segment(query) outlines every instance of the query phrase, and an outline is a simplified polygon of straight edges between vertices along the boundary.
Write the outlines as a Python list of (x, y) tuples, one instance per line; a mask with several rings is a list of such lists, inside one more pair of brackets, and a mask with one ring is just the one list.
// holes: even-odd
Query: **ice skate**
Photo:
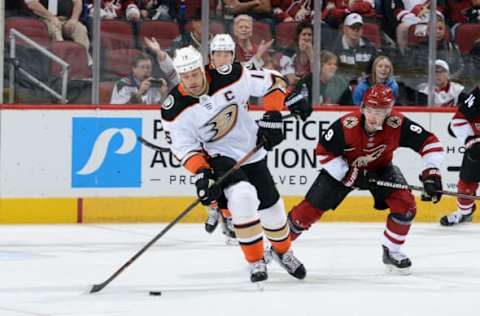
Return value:
[(274, 251), (270, 246), (265, 249), (265, 260), (268, 264), (273, 259), (292, 276), (298, 279), (304, 279), (306, 275), (306, 270), (304, 266), (299, 259), (295, 257), (292, 250), (287, 251), (286, 253), (280, 254)]
[(452, 226), (464, 223), (468, 223), (472, 222), (473, 218), (473, 215), (475, 211), (475, 204), (474, 206), (471, 213), (467, 214), (463, 214), (459, 211), (455, 211), (454, 213), (447, 215), (443, 216), (440, 220), (440, 224), (443, 226)]
[(262, 258), (261, 260), (251, 263), (250, 264), (250, 279), (252, 283), (264, 281), (268, 279), (267, 267), (265, 262)]
[(211, 207), (207, 207), (208, 215), (207, 219), (205, 223), (205, 229), (208, 233), (212, 233), (216, 228), (218, 224), (220, 215), (218, 209)]
[(383, 250), (383, 263), (385, 264), (387, 273), (399, 274), (406, 275), (410, 274), (411, 261), (406, 255), (399, 251), (397, 252), (391, 252), (386, 246), (382, 246)]
[(235, 233), (231, 217), (222, 217), (222, 232), (225, 236), (225, 243), (228, 245), (235, 246), (233, 245), (238, 245), (238, 241), (236, 239), (236, 233)]

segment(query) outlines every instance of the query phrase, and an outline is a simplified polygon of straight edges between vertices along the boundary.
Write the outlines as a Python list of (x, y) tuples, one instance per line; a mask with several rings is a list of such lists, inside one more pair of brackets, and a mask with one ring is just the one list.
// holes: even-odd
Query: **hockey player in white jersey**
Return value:
[[(237, 63), (216, 68), (203, 65), (201, 54), (190, 46), (175, 51), (174, 66), (182, 82), (172, 90), (162, 105), (162, 119), (166, 136), (172, 151), (186, 169), (197, 176), (195, 184), (201, 204), (208, 205), (217, 200), (220, 207), (228, 207), (232, 214), (234, 226), (238, 241), (246, 259), (250, 265), (250, 281), (255, 282), (266, 280), (268, 276), (264, 255), (263, 234), (271, 242), (274, 256), (283, 268), (294, 277), (302, 279), (307, 275), (303, 265), (293, 254), (283, 202), (280, 197), (266, 163), (266, 150), (271, 150), (284, 139), (282, 117), (280, 111), (284, 107), (286, 82), (278, 72), (267, 70), (250, 71)], [(264, 97), (266, 112), (257, 125), (247, 111), (247, 102), (250, 96)], [(219, 186), (212, 185), (216, 179), (224, 174), (239, 160), (261, 141), (264, 147), (259, 150)], [(290, 111), (304, 117), (309, 110), (300, 103), (291, 102)]]
[[(233, 64), (235, 56), (235, 43), (229, 34), (216, 34), (210, 42), (210, 63), (213, 68), (217, 68)], [(220, 216), (222, 219), (222, 232), (225, 236), (225, 241), (227, 245), (234, 245), (238, 244), (234, 230), (230, 211), (226, 208), (220, 209), (217, 202), (212, 205), (207, 206), (208, 217), (205, 223), (205, 228), (207, 232), (212, 233), (218, 225)]]

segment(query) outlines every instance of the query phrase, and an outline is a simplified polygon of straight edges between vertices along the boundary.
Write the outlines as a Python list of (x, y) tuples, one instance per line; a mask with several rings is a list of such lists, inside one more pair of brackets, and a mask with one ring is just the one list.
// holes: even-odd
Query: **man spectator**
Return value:
[(52, 1), (46, 0), (25, 0), (25, 3), (29, 9), (43, 20), (47, 24), (49, 36), (52, 41), (62, 41), (66, 38), (78, 43), (85, 47), (89, 62), (89, 66), (93, 63), (89, 51), (90, 44), (87, 29), (79, 20), (83, 6), (82, 0), (58, 0), (55, 6)]
[[(430, 106), (453, 107), (458, 104), (459, 98), (464, 100), (466, 95), (464, 91), (464, 86), (458, 83), (451, 81), (449, 77), (450, 72), (450, 68), (448, 64), (444, 60), (438, 59), (435, 62), (435, 80), (434, 103)], [(422, 83), (418, 88), (419, 92), (428, 95), (428, 83)]]
[(191, 45), (196, 49), (201, 51), (202, 26), (201, 15), (201, 9), (198, 9), (195, 14), (191, 19), (192, 27), (192, 31), (190, 32), (185, 31), (176, 38), (172, 44), (172, 52), (179, 48), (186, 47)]
[(128, 76), (117, 81), (113, 90), (110, 103), (113, 104), (155, 104), (160, 103), (167, 94), (170, 89), (178, 83), (178, 79), (175, 71), (173, 67), (173, 62), (166, 52), (161, 49), (157, 41), (153, 38), (151, 39), (145, 38), (145, 42), (148, 48), (154, 52), (156, 56), (161, 69), (167, 80), (163, 79), (157, 79), (152, 77), (152, 62), (149, 56), (145, 54), (139, 55), (134, 61), (132, 67), (132, 71)]
[(337, 38), (337, 40), (333, 47), (333, 52), (339, 57), (339, 67), (341, 73), (348, 73), (350, 77), (358, 77), (370, 62), (375, 59), (377, 52), (375, 48), (367, 38), (363, 37), (364, 24), (362, 16), (356, 13), (350, 13), (345, 19), (343, 27), (343, 35)]

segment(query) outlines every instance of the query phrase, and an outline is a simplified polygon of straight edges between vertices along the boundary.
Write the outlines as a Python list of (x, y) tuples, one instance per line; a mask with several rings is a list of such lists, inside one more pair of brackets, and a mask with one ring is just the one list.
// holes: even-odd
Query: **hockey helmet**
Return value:
[(363, 99), (362, 106), (377, 109), (391, 110), (395, 102), (395, 98), (392, 90), (388, 86), (381, 84), (376, 84), (370, 88), (366, 91)]
[(210, 43), (210, 52), (211, 54), (216, 51), (231, 51), (235, 56), (235, 43), (232, 38), (229, 34), (216, 34)]
[(203, 59), (201, 53), (192, 46), (184, 47), (176, 50), (175, 56), (173, 60), (173, 64), (175, 69), (178, 74), (186, 73), (195, 69), (203, 67)]

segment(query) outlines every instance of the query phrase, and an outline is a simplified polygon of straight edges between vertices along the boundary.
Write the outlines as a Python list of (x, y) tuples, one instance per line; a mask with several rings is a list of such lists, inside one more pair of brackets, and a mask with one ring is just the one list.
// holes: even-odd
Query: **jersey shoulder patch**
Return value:
[(211, 79), (209, 91), (209, 95), (213, 95), (217, 91), (223, 88), (232, 84), (240, 79), (243, 73), (243, 66), (238, 63), (234, 63), (230, 65), (226, 65), (222, 66), (217, 69), (211, 68), (206, 69)]
[(399, 128), (402, 124), (403, 122), (403, 118), (400, 116), (396, 114), (389, 116), (386, 121), (386, 125), (394, 129), (395, 129)]
[(163, 120), (169, 121), (173, 121), (182, 111), (191, 106), (198, 103), (198, 99), (192, 97), (188, 95), (183, 95), (179, 90), (180, 85), (178, 85), (172, 89), (169, 94), (162, 103), (161, 108), (161, 116)]

